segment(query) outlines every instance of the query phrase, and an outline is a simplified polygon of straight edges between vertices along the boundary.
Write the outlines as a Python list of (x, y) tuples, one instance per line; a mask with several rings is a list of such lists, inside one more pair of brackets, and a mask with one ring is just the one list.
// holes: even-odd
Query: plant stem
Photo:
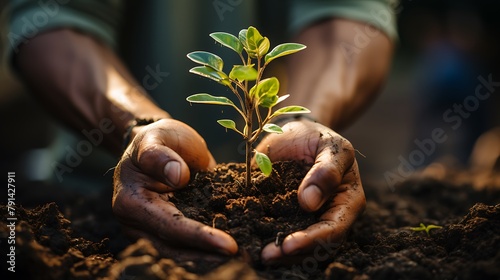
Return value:
[(246, 179), (245, 184), (246, 188), (248, 188), (250, 187), (251, 177), (251, 167), (252, 149), (252, 143), (247, 141), (246, 144)]
[[(238, 91), (238, 87), (242, 86), (235, 80), (231, 81), (237, 85), (236, 89), (235, 87), (233, 87), (230, 83), (229, 87), (231, 90), (237, 97), (240, 103), (241, 109), (241, 111), (237, 106), (233, 106), (236, 110), (243, 118), (246, 122), (246, 116), (247, 112), (244, 111), (246, 108), (244, 104), (243, 100)], [(243, 89), (243, 95), (246, 96), (247, 94), (244, 88)]]
[(247, 124), (246, 137), (246, 180), (245, 184), (246, 188), (250, 188), (251, 176), (251, 168), (252, 150), (253, 152), (252, 145), (253, 144), (252, 137), (252, 120), (253, 114), (251, 106), (251, 101), (247, 99), (247, 112), (249, 112), (247, 115), (247, 121), (246, 126)]
[[(249, 188), (251, 183), (251, 162), (253, 149), (252, 147), (255, 140), (253, 136), (253, 109), (256, 107), (253, 101), (250, 97), (248, 89), (248, 81), (245, 81), (244, 88), (244, 92), (246, 103), (247, 122), (246, 124), (247, 128), (246, 133), (246, 166), (245, 164), (246, 170), (246, 177), (245, 184), (246, 188)], [(255, 82), (255, 88), (258, 84), (260, 79), (260, 73)], [(258, 57), (257, 61), (258, 61), (257, 71), (260, 71), (260, 60)], [(247, 65), (251, 64), (251, 59), (249, 55), (247, 58)], [(260, 118), (259, 120), (259, 126), (260, 124)]]

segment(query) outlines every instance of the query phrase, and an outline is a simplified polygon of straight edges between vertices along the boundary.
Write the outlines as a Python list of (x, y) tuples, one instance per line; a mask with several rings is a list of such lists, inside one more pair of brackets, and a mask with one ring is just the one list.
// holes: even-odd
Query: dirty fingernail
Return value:
[(315, 185), (311, 185), (307, 187), (306, 187), (303, 192), (302, 197), (306, 205), (311, 211), (315, 211), (319, 209), (321, 205), (320, 204), (323, 198), (322, 197), (322, 191)]
[(176, 161), (171, 161), (167, 163), (164, 168), (164, 173), (170, 183), (174, 184), (176, 187), (179, 183), (180, 179), (180, 163)]

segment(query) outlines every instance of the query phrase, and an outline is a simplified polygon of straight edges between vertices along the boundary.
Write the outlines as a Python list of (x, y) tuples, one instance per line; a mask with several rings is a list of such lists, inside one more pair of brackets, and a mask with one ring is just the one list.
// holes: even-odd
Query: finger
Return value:
[(212, 264), (222, 264), (228, 260), (228, 256), (220, 255), (213, 252), (208, 252), (197, 250), (190, 249), (186, 248), (180, 248), (175, 246), (169, 245), (163, 240), (155, 236), (148, 233), (131, 227), (123, 226), (123, 230), (126, 235), (133, 240), (137, 240), (141, 238), (144, 238), (150, 241), (158, 252), (161, 257), (165, 258), (169, 258), (173, 259), (178, 262), (184, 262), (188, 261), (196, 263), (203, 262), (208, 262)]
[(302, 181), (298, 189), (298, 197), (299, 203), (303, 209), (310, 212), (318, 210), (325, 202), (329, 198), (335, 193), (342, 192), (344, 189), (339, 186), (344, 178), (346, 170), (350, 169), (354, 162), (354, 152), (352, 147), (347, 140), (341, 138), (333, 143), (325, 144), (320, 149), (316, 157), (315, 162)]
[(208, 155), (209, 159), (209, 161), (208, 165), (206, 169), (209, 170), (213, 170), (215, 168), (216, 164), (217, 164), (215, 159), (211, 153), (207, 150)]
[(142, 188), (138, 188), (131, 191), (122, 191), (117, 194), (113, 202), (113, 210), (122, 223), (131, 227), (145, 231), (152, 235), (157, 237), (169, 244), (176, 244), (180, 246), (188, 247), (217, 252), (228, 255), (236, 254), (238, 248), (235, 240), (226, 233), (218, 229), (210, 227), (199, 222), (187, 218), (170, 202), (168, 202), (166, 196)]
[(302, 231), (295, 232), (287, 236), (283, 241), (281, 246), (277, 246), (273, 243), (266, 245), (261, 253), (263, 262), (267, 264), (290, 262), (290, 260), (298, 259), (302, 256), (313, 253), (317, 255), (320, 250), (325, 251), (330, 255), (334, 254), (336, 250), (344, 241), (349, 229), (359, 213), (355, 210), (356, 213), (353, 216), (348, 207), (343, 207), (335, 207), (329, 210), (333, 215), (332, 220), (325, 220), (315, 224)]
[(116, 167), (115, 178), (115, 182), (119, 182), (121, 183), (115, 184), (115, 193), (119, 193), (123, 189), (127, 187), (131, 187), (132, 186), (121, 182), (135, 182), (134, 184), (138, 184), (137, 182), (142, 182), (140, 186), (142, 188), (144, 188), (162, 195), (167, 195), (172, 192), (179, 189), (178, 188), (174, 188), (167, 184), (160, 181), (156, 178), (152, 179), (151, 176), (133, 164), (132, 163), (130, 157), (121, 161)]
[(293, 233), (286, 237), (283, 241), (280, 247), (270, 244), (265, 247), (262, 253), (262, 257), (265, 262), (274, 262), (298, 255), (316, 251), (320, 247), (331, 251), (342, 243), (349, 229), (360, 214), (364, 211), (366, 200), (359, 176), (356, 161), (350, 170), (346, 173), (342, 182), (339, 187), (342, 191), (338, 193), (332, 200), (327, 210), (320, 217), (320, 222), (313, 225), (304, 230)]
[(205, 141), (194, 129), (181, 122), (169, 119), (171, 120), (161, 120), (153, 124), (151, 128), (155, 130), (150, 134), (151, 142), (160, 144), (169, 147), (182, 157), (191, 170), (207, 170), (215, 161), (208, 149)]
[(137, 144), (138, 147), (133, 150), (131, 157), (132, 162), (138, 173), (144, 173), (144, 175), (153, 177), (164, 185), (165, 189), (161, 190), (161, 185), (158, 185), (157, 191), (164, 192), (184, 186), (189, 182), (190, 176), (190, 170), (183, 158), (170, 148), (166, 146), (157, 143), (157, 139), (144, 137), (144, 139)]
[(184, 186), (189, 182), (190, 174), (189, 170), (205, 170), (215, 167), (215, 160), (207, 148), (205, 141), (195, 130), (181, 122), (171, 119), (166, 120), (161, 120), (146, 127), (136, 136), (126, 151), (130, 156), (134, 165), (140, 170), (158, 180), (162, 183), (174, 188)]
[[(124, 160), (121, 165), (129, 172), (121, 172), (120, 174), (122, 182), (129, 181), (138, 181), (147, 182), (149, 183), (142, 186), (154, 192), (163, 193), (177, 190), (181, 187), (187, 185), (190, 179), (190, 170), (184, 160), (179, 155), (169, 148), (164, 146), (155, 146), (157, 149), (150, 149), (146, 152), (142, 152), (140, 159), (136, 160), (137, 164), (130, 164), (131, 160)], [(209, 152), (210, 160), (208, 168), (212, 169), (216, 166), (216, 162)], [(150, 180), (149, 176), (153, 177), (156, 180)], [(178, 179), (177, 185), (175, 184)], [(128, 176), (132, 174), (134, 176)]]
[[(315, 133), (316, 131), (305, 131), (308, 127), (303, 127), (301, 123), (287, 123), (282, 128), (285, 133), (279, 134), (270, 134), (263, 138), (262, 140), (256, 148), (260, 152), (267, 154), (272, 162), (278, 161), (297, 160), (302, 160), (311, 165), (315, 160), (317, 148), (319, 144), (319, 137), (320, 133)], [(254, 159), (251, 163), (255, 163)]]
[[(317, 261), (323, 261), (334, 256), (337, 250), (341, 245), (344, 239), (343, 237), (336, 238), (332, 236), (332, 238), (314, 238), (306, 230), (296, 232), (287, 236), (281, 245), (277, 246), (273, 243), (267, 244), (264, 248), (261, 254), (262, 260), (263, 263), (268, 265), (283, 264), (291, 264), (299, 262), (311, 255), (314, 257), (322, 256)], [(328, 224), (323, 225), (317, 224), (314, 226), (332, 227)], [(300, 243), (300, 247), (296, 245)]]

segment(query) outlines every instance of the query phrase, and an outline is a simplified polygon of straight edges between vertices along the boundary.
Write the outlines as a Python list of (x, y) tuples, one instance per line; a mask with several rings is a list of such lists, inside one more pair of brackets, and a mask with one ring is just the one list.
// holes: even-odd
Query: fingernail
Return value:
[(303, 200), (308, 208), (312, 211), (315, 211), (319, 209), (321, 205), (320, 204), (322, 200), (322, 191), (315, 185), (311, 185), (307, 187), (303, 190), (302, 196)]
[(165, 165), (164, 169), (164, 173), (167, 178), (167, 180), (171, 183), (176, 186), (179, 184), (180, 178), (180, 163), (176, 161), (170, 161)]

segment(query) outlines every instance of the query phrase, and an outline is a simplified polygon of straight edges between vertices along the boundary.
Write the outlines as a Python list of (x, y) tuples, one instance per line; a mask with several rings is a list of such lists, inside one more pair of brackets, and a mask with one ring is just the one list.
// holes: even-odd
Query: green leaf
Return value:
[(277, 101), (276, 104), (277, 104), (283, 101), (289, 97), (291, 95), (287, 94), (286, 95), (280, 96)]
[(195, 62), (203, 65), (208, 66), (216, 70), (221, 71), (223, 70), (223, 60), (218, 56), (209, 52), (201, 51), (197, 51), (186, 54), (188, 58)]
[(235, 107), (234, 103), (229, 99), (225, 97), (219, 96), (213, 96), (209, 94), (205, 93), (199, 93), (190, 96), (185, 99), (189, 102), (196, 103), (208, 104), (221, 105), (225, 105)]
[(243, 46), (237, 37), (231, 34), (223, 32), (214, 32), (216, 33), (211, 33), (209, 36), (222, 45), (233, 50), (239, 54), (241, 54), (242, 50), (243, 50)]
[[(270, 45), (270, 43), (267, 37), (263, 37), (258, 30), (254, 26), (250, 26), (247, 30), (245, 38), (247, 43), (243, 45), (250, 57), (255, 58), (264, 56), (268, 52)], [(241, 36), (240, 39), (241, 41)]]
[(257, 100), (257, 104), (264, 107), (269, 108), (275, 105), (278, 100), (278, 96), (277, 95), (279, 91), (279, 80), (275, 77), (271, 77), (261, 81), (256, 85), (251, 88), (249, 93), (251, 98), (255, 98)]
[(259, 152), (255, 150), (255, 159), (258, 166), (261, 171), (265, 176), (269, 176), (271, 174), (272, 170), (272, 164), (269, 158), (266, 154), (262, 153)]
[(282, 134), (283, 132), (282, 128), (275, 124), (269, 123), (265, 125), (264, 124), (263, 130), (267, 132), (272, 133)]
[(268, 95), (264, 96), (259, 100), (259, 101), (258, 105), (265, 108), (270, 108), (274, 107), (277, 103), (278, 99), (278, 97), (279, 96), (275, 95), (266, 96)]
[(263, 38), (259, 31), (254, 27), (250, 26), (247, 31), (246, 37), (247, 45), (247, 51), (250, 56), (250, 57), (254, 58), (257, 56), (259, 43)]
[(426, 235), (430, 235), (429, 232), (432, 229), (438, 229), (442, 228), (442, 226), (434, 225), (430, 225), (424, 226), (426, 225), (422, 223), (421, 222), (419, 227), (411, 227), (410, 230), (415, 231), (424, 231), (428, 234)]
[(272, 77), (260, 81), (258, 84), (252, 87), (249, 94), (252, 97), (260, 98), (266, 95), (276, 95), (279, 91), (279, 81), (276, 77)]
[(266, 37), (264, 37), (258, 44), (258, 56), (261, 57), (265, 56), (269, 50), (270, 46), (270, 42), (268, 38)]
[(302, 44), (296, 43), (285, 43), (277, 46), (270, 51), (265, 57), (265, 63), (266, 65), (276, 58), (291, 54), (297, 52), (306, 48), (306, 46)]
[(235, 65), (229, 74), (229, 76), (232, 80), (236, 79), (241, 82), (242, 81), (251, 81), (256, 80), (258, 74), (257, 70), (252, 67), (255, 65), (251, 64), (253, 65)]
[(271, 118), (284, 114), (295, 114), (306, 113), (310, 113), (310, 110), (306, 108), (305, 107), (292, 105), (293, 106), (287, 106), (279, 109), (274, 112), (271, 116)]
[(241, 134), (241, 133), (236, 127), (236, 125), (234, 121), (229, 119), (220, 119), (222, 120), (217, 120), (217, 121), (219, 124), (227, 129), (230, 129), (235, 131)]
[(247, 38), (247, 34), (248, 30), (247, 29), (243, 29), (239, 31), (238, 38), (240, 42), (245, 50), (248, 50)]
[(223, 72), (222, 71), (218, 71), (211, 67), (205, 66), (198, 66), (189, 70), (189, 72), (208, 78), (227, 86), (230, 85), (229, 77)]

